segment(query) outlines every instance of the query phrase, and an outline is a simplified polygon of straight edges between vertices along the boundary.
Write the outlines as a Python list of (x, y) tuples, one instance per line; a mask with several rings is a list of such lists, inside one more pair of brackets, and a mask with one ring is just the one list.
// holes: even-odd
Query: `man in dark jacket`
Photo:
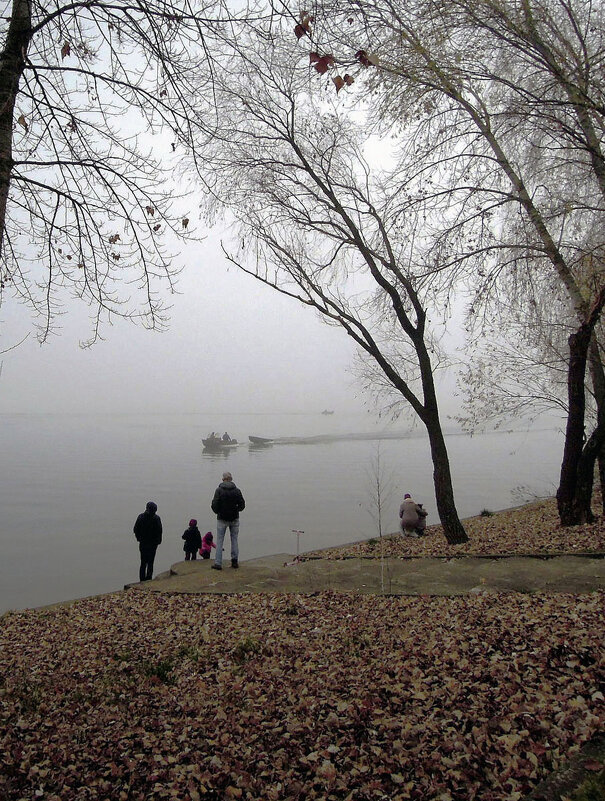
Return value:
[(162, 525), (160, 517), (156, 514), (157, 510), (157, 506), (153, 501), (149, 501), (146, 505), (146, 509), (144, 513), (139, 514), (133, 528), (134, 533), (139, 545), (141, 560), (139, 578), (140, 582), (152, 579), (154, 561), (157, 548), (162, 540)]
[(239, 553), (238, 545), (239, 523), (239, 512), (245, 508), (245, 503), (242, 493), (233, 481), (231, 473), (224, 472), (222, 481), (216, 490), (212, 501), (211, 508), (217, 515), (217, 539), (215, 560), (212, 569), (222, 570), (222, 555), (224, 539), (227, 527), (229, 527), (231, 544), (231, 565), (234, 569), (239, 567), (238, 561)]

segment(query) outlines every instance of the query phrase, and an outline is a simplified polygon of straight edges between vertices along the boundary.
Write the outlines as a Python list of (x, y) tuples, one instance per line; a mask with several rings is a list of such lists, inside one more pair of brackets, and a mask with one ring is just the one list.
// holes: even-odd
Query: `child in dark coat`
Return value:
[(196, 519), (191, 519), (189, 522), (189, 528), (183, 533), (182, 538), (185, 542), (183, 548), (185, 552), (185, 560), (196, 560), (197, 556), (197, 550), (201, 547), (202, 543), (201, 533), (198, 528)]
[(204, 535), (201, 546), (200, 550), (200, 554), (203, 559), (209, 559), (211, 555), (211, 549), (216, 547), (213, 541), (213, 534), (209, 531)]

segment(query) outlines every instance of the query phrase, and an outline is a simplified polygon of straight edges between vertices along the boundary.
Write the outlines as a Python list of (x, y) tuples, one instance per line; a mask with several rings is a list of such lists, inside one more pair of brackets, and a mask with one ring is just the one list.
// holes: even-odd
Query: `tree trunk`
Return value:
[[(589, 350), (589, 361), (592, 384), (597, 410), (597, 428), (602, 429), (605, 425), (605, 372), (597, 339), (593, 330)], [(599, 466), (599, 478), (601, 490), (601, 497), (605, 500), (605, 454), (602, 440), (597, 454)], [(590, 475), (591, 482), (594, 482), (594, 463)]]
[(13, 0), (12, 12), (9, 27), (0, 57), (0, 254), (1, 256), (4, 239), (6, 211), (13, 163), (12, 152), (15, 101), (18, 91), (20, 79), (24, 69), (27, 50), (31, 39), (31, 6), (29, 0)]
[(595, 461), (601, 452), (605, 441), (605, 426), (599, 424), (594, 430), (582, 451), (577, 470), (577, 480), (575, 504), (576, 514), (578, 524), (594, 522), (595, 518), (591, 508), (592, 493), (594, 478)]
[(445, 442), (439, 421), (436, 427), (427, 422), (427, 428), (431, 450), (433, 466), (433, 476), (437, 509), (447, 542), (451, 544), (460, 544), (468, 541), (468, 536), (459, 518), (455, 505), (449, 461)]
[(569, 337), (570, 358), (568, 368), (568, 394), (569, 408), (566, 428), (564, 452), (557, 495), (558, 508), (561, 524), (566, 526), (580, 523), (576, 495), (578, 480), (578, 468), (582, 454), (584, 435), (585, 403), (585, 389), (584, 384), (588, 349), (591, 335), (591, 327), (584, 322), (577, 331)]
[(605, 515), (605, 444), (601, 446), (601, 449), (598, 455), (598, 460), (599, 480), (601, 492), (601, 513)]
[(450, 544), (460, 544), (468, 542), (468, 536), (459, 518), (455, 504), (449, 459), (440, 419), (432, 365), (424, 338), (423, 326), (419, 324), (419, 330), (410, 336), (416, 351), (422, 381), (424, 404), (417, 412), (425, 425), (429, 439), (433, 468), (433, 477), (437, 509), (446, 540)]
[(599, 470), (602, 493), (605, 480), (605, 459), (603, 453), (603, 448), (605, 441), (605, 374), (598, 344), (593, 332), (589, 348), (589, 363), (595, 401), (597, 408), (597, 424), (593, 432), (584, 446), (578, 464), (576, 494), (575, 504), (578, 523), (593, 522), (595, 518), (591, 506), (594, 479), (595, 461), (599, 458)]

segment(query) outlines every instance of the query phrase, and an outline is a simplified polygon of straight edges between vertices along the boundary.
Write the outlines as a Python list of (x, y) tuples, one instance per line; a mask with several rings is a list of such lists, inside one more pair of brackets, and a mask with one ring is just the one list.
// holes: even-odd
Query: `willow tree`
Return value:
[(342, 328), (426, 427), (433, 462), (436, 503), (447, 541), (456, 544), (468, 540), (455, 506), (449, 461), (440, 419), (434, 376), (438, 346), (436, 333), (429, 320), (432, 287), (416, 274), (411, 221), (399, 219), (393, 212), (394, 199), (380, 174), (364, 156), (365, 135), (360, 117), (354, 126), (348, 116), (308, 93), (308, 67), (293, 62), (296, 47), (272, 28), (251, 30), (239, 30), (216, 75), (214, 100), (223, 111), (204, 152), (204, 177), (214, 196), (213, 209), (227, 213), (235, 226), (234, 244), (224, 246), (230, 261), (268, 287), (317, 311), (326, 322)]
[(220, 7), (167, 0), (153, 0), (139, 4), (101, 0), (50, 4), (31, 0), (14, 0), (3, 5), (0, 64), (0, 291), (29, 304), (36, 316), (42, 341), (52, 329), (54, 317), (71, 294), (91, 304), (94, 310), (93, 339), (97, 336), (100, 319), (116, 314), (139, 319), (151, 327), (162, 321), (161, 286), (171, 289), (176, 270), (169, 251), (175, 240), (189, 232), (187, 208), (179, 199), (174, 183), (167, 181), (185, 147), (191, 146), (191, 125), (204, 129), (191, 105), (193, 82), (198, 90), (208, 73), (208, 52), (220, 33)]
[[(572, 2), (568, 0), (454, 0), (449, 3), (347, 0), (336, 4), (326, 0), (290, 23), (316, 70), (337, 90), (371, 97), (375, 120), (407, 144), (407, 161), (402, 172), (402, 213), (424, 208), (428, 233), (425, 260), (427, 271), (457, 271), (472, 292), (468, 327), (494, 316), (488, 305), (506, 297), (510, 285), (519, 293), (554, 277), (577, 319), (569, 337), (567, 361), (568, 409), (566, 438), (558, 494), (560, 518), (565, 525), (591, 519), (590, 498), (595, 459), (605, 443), (605, 382), (599, 345), (593, 334), (605, 302), (603, 218), (605, 203), (605, 160), (603, 150), (605, 99), (603, 2)], [(586, 365), (588, 360), (597, 408), (596, 426), (584, 442)], [(406, 191), (412, 168), (417, 178), (413, 192)], [(527, 290), (527, 303), (536, 298)]]

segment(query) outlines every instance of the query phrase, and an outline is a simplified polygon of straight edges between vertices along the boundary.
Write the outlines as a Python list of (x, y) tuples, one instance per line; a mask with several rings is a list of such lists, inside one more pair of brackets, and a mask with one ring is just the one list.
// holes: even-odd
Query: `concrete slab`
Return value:
[(444, 559), (440, 558), (394, 559), (349, 559), (339, 560), (317, 559), (291, 564), (295, 558), (286, 553), (242, 562), (239, 569), (232, 569), (227, 562), (221, 571), (211, 570), (211, 561), (178, 562), (168, 572), (149, 582), (128, 585), (144, 591), (188, 593), (261, 593), (265, 592), (310, 593), (328, 590), (359, 593), (384, 593), (400, 595), (435, 595), (450, 596), (471, 593), (512, 591), (521, 592), (558, 592), (581, 593), (605, 589), (605, 559), (570, 556), (562, 556), (549, 559), (525, 557)]

